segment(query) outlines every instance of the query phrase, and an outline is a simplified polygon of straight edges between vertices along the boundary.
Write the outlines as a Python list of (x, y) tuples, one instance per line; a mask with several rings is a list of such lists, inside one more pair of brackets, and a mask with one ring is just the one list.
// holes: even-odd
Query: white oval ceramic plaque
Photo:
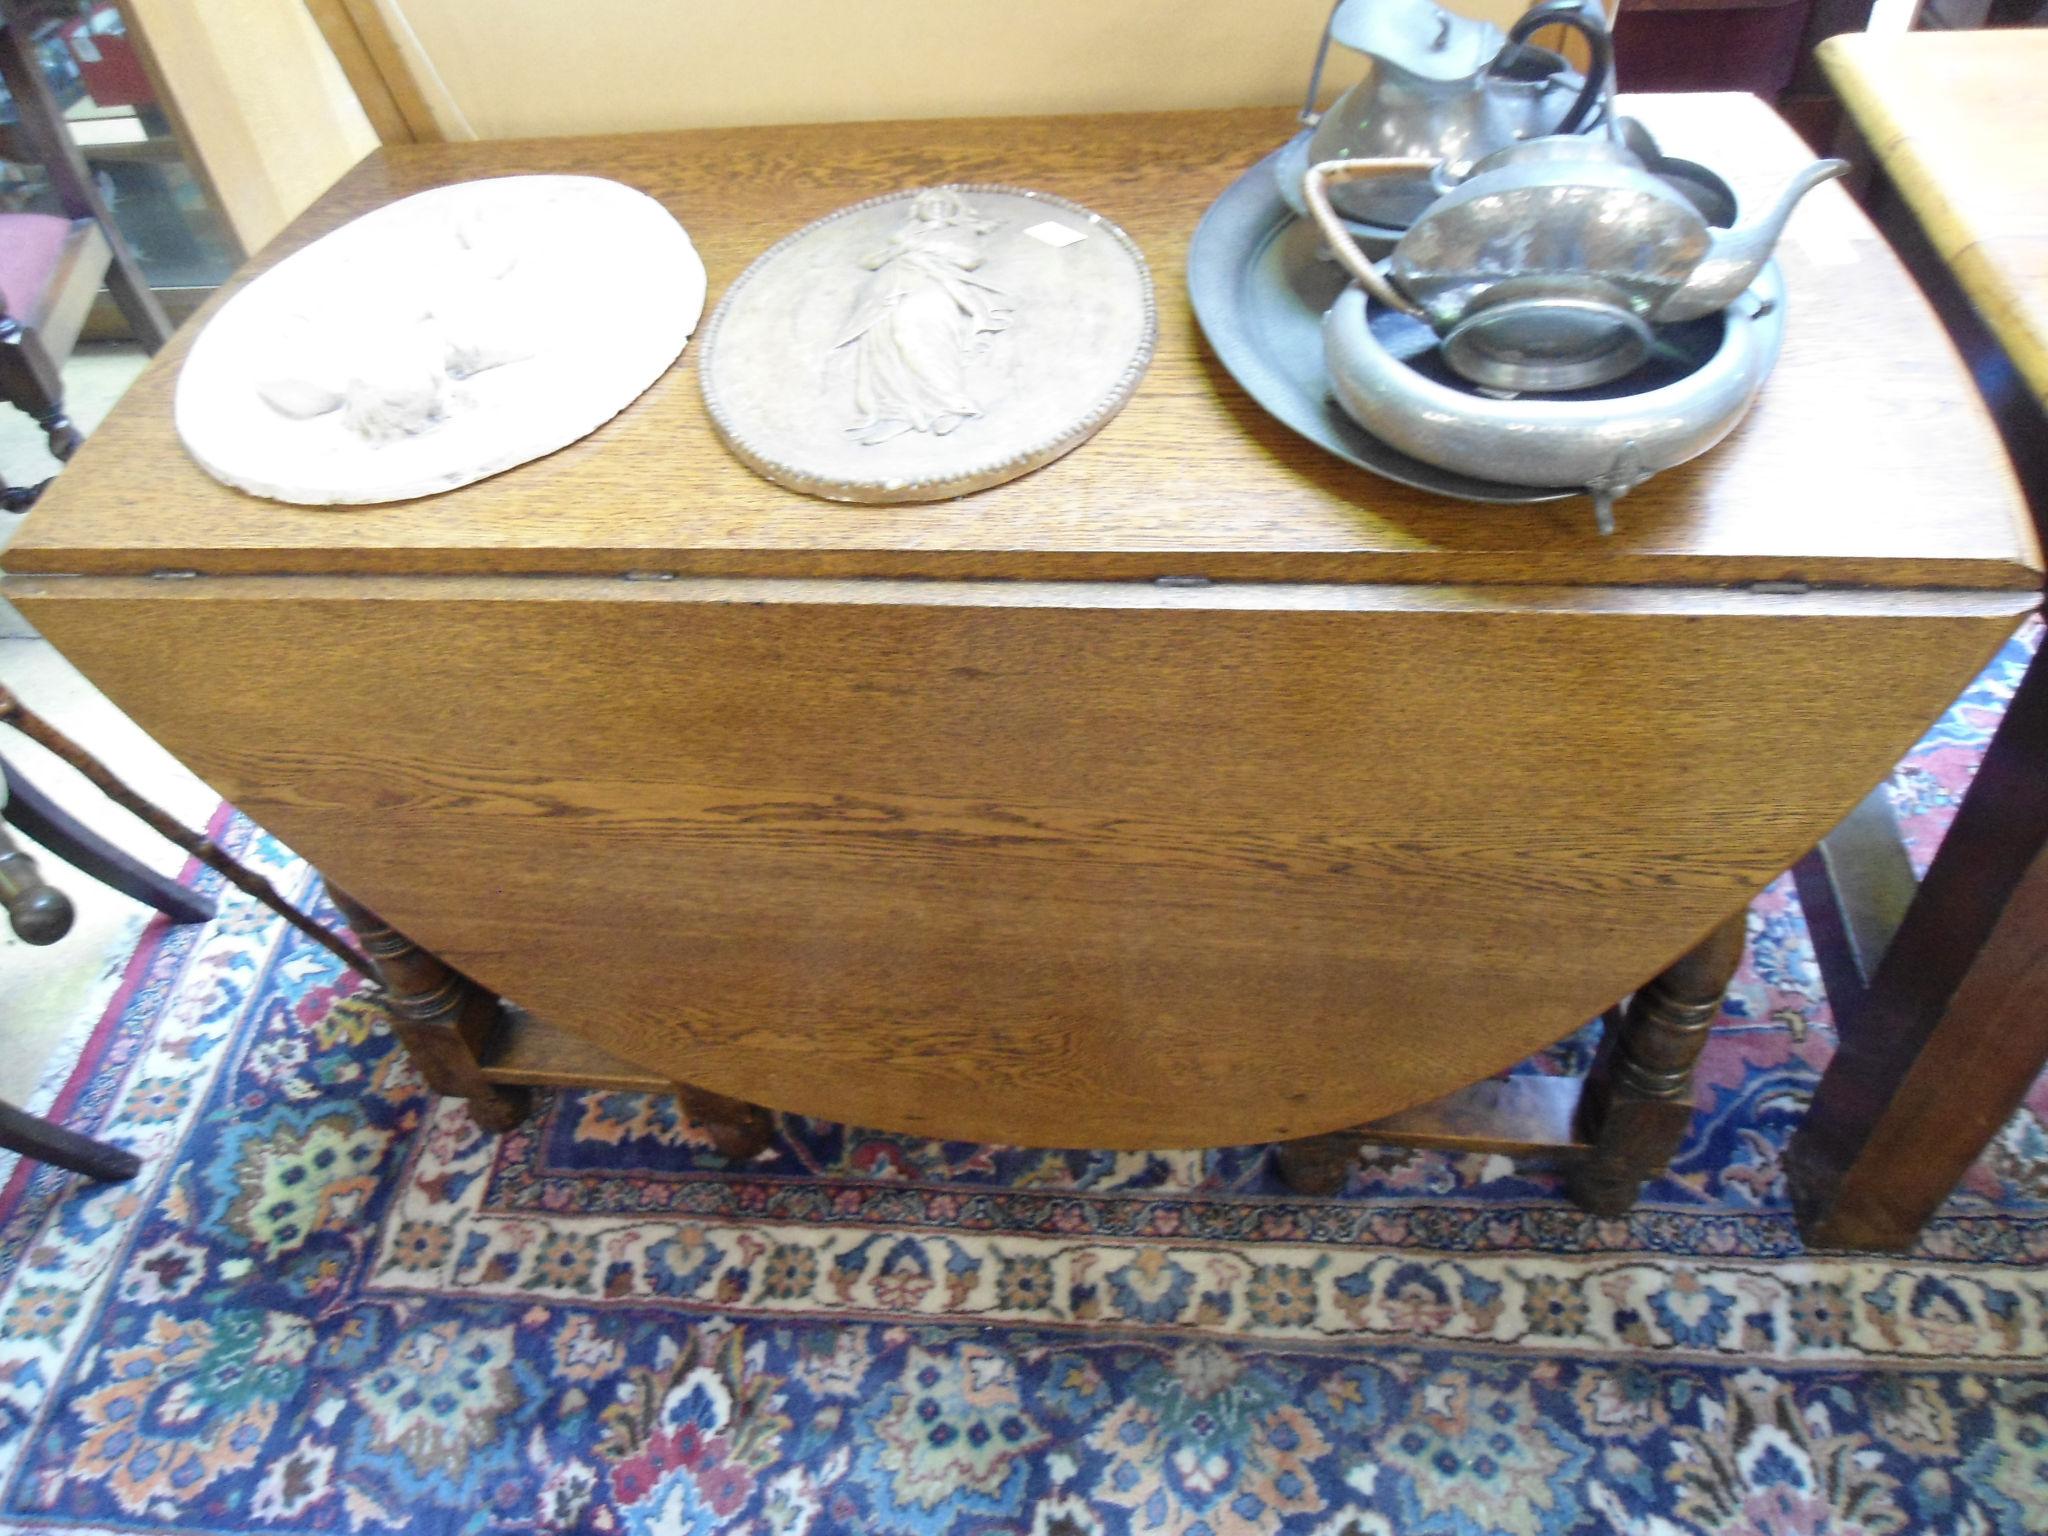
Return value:
[(632, 402), (676, 361), (703, 311), (706, 272), (685, 231), (657, 201), (629, 187), (601, 178), (550, 175), (494, 178), (433, 189), (374, 210), (289, 256), (231, 298), (196, 338), (178, 379), (174, 421), (187, 450), (212, 476), (254, 494), (301, 504), (353, 504), (403, 500), (456, 488), (554, 451), (588, 434)]
[(717, 431), (737, 457), (770, 480), (828, 499), (876, 503), (941, 500), (1004, 482), (1067, 453), (1104, 425), (1131, 396), (1151, 359), (1156, 330), (1153, 288), (1143, 257), (1125, 232), (1082, 207), (1049, 195), (1000, 186), (960, 184), (877, 198), (836, 212), (782, 241), (749, 267), (726, 293), (707, 328), (701, 370), (705, 399)]

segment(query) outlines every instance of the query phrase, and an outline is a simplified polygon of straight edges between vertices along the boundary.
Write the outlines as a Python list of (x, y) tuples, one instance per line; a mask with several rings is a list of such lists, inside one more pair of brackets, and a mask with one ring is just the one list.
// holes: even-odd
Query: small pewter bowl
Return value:
[(1661, 329), (1653, 356), (1630, 374), (1601, 387), (1568, 393), (1505, 397), (1470, 384), (1445, 367), (1431, 331), (1423, 322), (1371, 304), (1358, 285), (1347, 286), (1323, 321), (1325, 360), (1333, 395), (1346, 413), (1373, 436), (1425, 463), (1482, 479), (1542, 487), (1583, 487), (1593, 498), (1601, 533), (1613, 531), (1613, 502), (1657, 472), (1691, 459), (1720, 442), (1741, 420), (1776, 361), (1783, 334), (1783, 279), (1775, 262), (1767, 262), (1748, 290), (1717, 315)]

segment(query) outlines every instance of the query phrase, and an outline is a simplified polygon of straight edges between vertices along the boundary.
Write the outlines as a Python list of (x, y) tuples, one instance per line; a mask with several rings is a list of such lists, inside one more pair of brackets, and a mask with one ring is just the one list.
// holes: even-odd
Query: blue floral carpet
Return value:
[[(237, 899), (206, 929), (151, 929), (57, 1106), (72, 1124), (136, 1149), (147, 1165), (134, 1185), (102, 1188), (23, 1164), (0, 1195), (0, 1531), (698, 1534), (963, 1536), (1550, 1536), (1554, 1533), (2015, 1533), (2048, 1528), (2048, 1090), (2014, 1120), (1909, 1258), (1806, 1256), (1787, 1212), (1778, 1156), (1833, 1037), (1795, 900), (1782, 880), (1753, 907), (1750, 952), (1702, 1069), (1702, 1110), (1684, 1154), (1630, 1217), (1601, 1221), (1563, 1202), (1553, 1173), (1497, 1157), (1372, 1153), (1336, 1198), (1289, 1196), (1260, 1148), (1178, 1153), (1053, 1153), (924, 1141), (787, 1118), (771, 1151), (731, 1169), (664, 1098), (561, 1092), (511, 1136), (480, 1136), (460, 1105), (425, 1095), (372, 1000), (319, 949)], [(1921, 858), (1937, 838), (2034, 640), (2030, 629), (1901, 768), (1892, 789)], [(241, 823), (227, 835), (280, 885), (313, 895), (309, 871)], [(1585, 1046), (1570, 1041), (1525, 1070), (1558, 1070)]]

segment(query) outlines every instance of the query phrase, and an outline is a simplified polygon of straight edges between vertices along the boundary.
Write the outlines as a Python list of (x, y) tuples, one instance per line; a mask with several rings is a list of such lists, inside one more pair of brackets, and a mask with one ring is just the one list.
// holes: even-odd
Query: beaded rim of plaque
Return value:
[[(702, 394), (717, 436), (741, 462), (770, 481), (829, 501), (886, 504), (944, 500), (1000, 485), (1062, 457), (1100, 430), (1128, 401), (1149, 368), (1156, 346), (1158, 325), (1155, 286), (1143, 251), (1116, 222), (1058, 195), (997, 183), (942, 183), (881, 195), (835, 210), (788, 235), (757, 257), (726, 290), (702, 334), (699, 369)], [(713, 383), (713, 366), (724, 319), (757, 272), (821, 227), (879, 206), (906, 203), (935, 191), (1016, 196), (1069, 212), (1112, 236), (1138, 269), (1142, 301), (1141, 336), (1130, 362), (1107, 392), (1068, 430), (1014, 454), (960, 473), (925, 479), (865, 482), (822, 478), (778, 460), (752, 446), (729, 417)]]

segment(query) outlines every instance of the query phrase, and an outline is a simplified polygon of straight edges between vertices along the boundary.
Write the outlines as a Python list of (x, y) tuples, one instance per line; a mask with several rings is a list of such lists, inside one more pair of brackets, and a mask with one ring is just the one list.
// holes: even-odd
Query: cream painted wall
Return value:
[(127, 14), (153, 53), (180, 122), (245, 250), (255, 252), (377, 144), (377, 138), (332, 54), (299, 0), (126, 0)]
[[(666, 0), (632, 5), (596, 0), (377, 0), (380, 10), (403, 20), (432, 66), (453, 113), (436, 110), (445, 123), (457, 116), (482, 138), (771, 123), (1287, 104), (1299, 101), (1330, 0)], [(1458, 0), (1454, 8), (1505, 22), (1524, 9), (1524, 0)]]

